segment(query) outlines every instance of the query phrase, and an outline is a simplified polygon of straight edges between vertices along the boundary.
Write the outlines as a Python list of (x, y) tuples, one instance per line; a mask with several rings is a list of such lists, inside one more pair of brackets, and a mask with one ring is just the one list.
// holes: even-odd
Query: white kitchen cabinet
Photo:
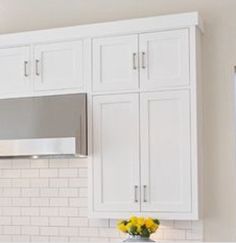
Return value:
[(29, 91), (31, 88), (29, 63), (30, 61), (30, 48), (26, 46), (26, 47), (7, 48), (1, 49), (0, 50), (0, 93), (4, 95), (7, 94), (11, 93), (15, 93)]
[(120, 21), (48, 30), (37, 31), (0, 36), (0, 98), (63, 94), (81, 92), (88, 92), (88, 108), (89, 160), (89, 216), (99, 218), (126, 218), (133, 214), (175, 220), (189, 220), (198, 219), (200, 196), (199, 180), (201, 157), (201, 119), (200, 84), (200, 37), (204, 27), (198, 12), (180, 14)]
[(74, 42), (69, 42), (55, 43), (40, 45), (36, 45), (34, 49), (34, 60), (35, 64), (34, 68), (35, 72), (34, 79), (34, 89), (37, 91), (41, 91), (66, 89), (81, 88), (83, 80), (83, 73), (84, 69), (83, 64), (83, 41), (76, 41)]
[(167, 91), (165, 92), (158, 92), (141, 94), (140, 101), (140, 114), (141, 124), (140, 128), (141, 134), (141, 187), (142, 191), (141, 195), (141, 212), (180, 212), (187, 213), (191, 212), (191, 137), (190, 102), (189, 91)]
[(138, 35), (129, 35), (123, 36), (93, 39), (93, 75), (92, 88), (94, 92), (101, 91), (111, 91), (124, 90), (137, 89), (139, 86), (138, 46)]
[[(200, 187), (199, 182), (201, 151), (201, 121), (200, 116), (201, 108), (199, 100), (200, 84), (200, 61), (199, 56), (200, 48), (200, 32), (194, 21), (188, 26), (183, 22), (173, 28), (163, 28), (163, 21), (159, 30), (153, 27), (137, 33), (134, 27), (131, 32), (136, 34), (119, 35), (112, 32), (111, 37), (104, 37), (93, 40), (92, 61), (93, 76), (91, 80), (91, 96), (93, 100), (91, 111), (92, 117), (91, 156), (92, 160), (91, 165), (92, 171), (90, 175), (90, 193), (89, 216), (99, 218), (127, 218), (134, 214), (138, 216), (155, 217), (165, 220), (195, 220), (199, 218)], [(122, 52), (119, 48), (115, 49), (115, 41), (132, 37), (126, 47), (133, 51), (129, 54), (138, 53), (133, 60), (125, 61), (112, 55), (113, 51)], [(132, 83), (133, 76), (126, 73), (132, 69), (132, 63), (137, 69), (137, 85), (126, 86), (128, 78)], [(129, 109), (132, 104), (123, 102), (121, 105), (121, 100), (128, 100), (133, 96), (137, 97), (136, 108)], [(125, 82), (117, 82), (117, 76), (125, 78)], [(137, 150), (136, 156), (131, 158), (131, 152)], [(130, 120), (130, 115), (136, 113), (136, 118)], [(134, 204), (135, 196), (138, 195)]]
[(97, 96), (93, 98), (93, 183), (94, 210), (100, 212), (128, 212), (126, 211), (136, 212), (140, 210), (139, 197), (139, 157), (139, 117), (138, 94), (129, 94), (127, 95), (119, 95)]
[(97, 92), (106, 91), (128, 90), (141, 88), (141, 90), (153, 90), (164, 89), (188, 86), (190, 78), (189, 67), (189, 57), (190, 53), (189, 46), (189, 34), (188, 29), (181, 29), (177, 30), (162, 31), (151, 33), (146, 33), (138, 35), (110, 37), (97, 39), (93, 40), (93, 91)]
[(180, 29), (178, 30), (171, 30), (152, 33), (141, 34), (139, 44), (140, 42), (140, 86), (142, 90), (148, 90), (168, 88), (188, 86), (190, 84), (189, 57), (190, 53), (189, 44), (189, 33), (188, 29)]

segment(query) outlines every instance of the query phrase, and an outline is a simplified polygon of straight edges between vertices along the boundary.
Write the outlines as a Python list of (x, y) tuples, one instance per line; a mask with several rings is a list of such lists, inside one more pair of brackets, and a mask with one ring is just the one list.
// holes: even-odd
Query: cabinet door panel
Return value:
[(5, 94), (19, 92), (25, 92), (29, 91), (31, 87), (30, 78), (29, 62), (30, 58), (30, 48), (28, 47), (16, 47), (18, 48), (14, 48), (0, 49), (0, 93)]
[(138, 88), (139, 84), (138, 78), (139, 74), (138, 67), (138, 58), (137, 54), (138, 50), (138, 42), (137, 35), (132, 35), (130, 36), (124, 36), (95, 39), (93, 42), (93, 82), (92, 86), (94, 91), (110, 91), (135, 89)]
[[(94, 190), (93, 194), (94, 198), (94, 207), (95, 211), (135, 211), (139, 210), (139, 198), (135, 203), (135, 185), (139, 186), (139, 140), (138, 105), (138, 95), (135, 94), (131, 95), (98, 96), (93, 99), (93, 172), (94, 180), (93, 182)], [(137, 198), (139, 195), (138, 191), (136, 191)]]
[(75, 41), (77, 42), (57, 43), (47, 44), (43, 45), (39, 45), (35, 47), (35, 82), (34, 86), (36, 91), (45, 90), (57, 90), (62, 89), (81, 88), (83, 80), (83, 41)]
[(142, 203), (141, 210), (149, 212), (191, 212), (191, 159), (190, 136), (190, 104), (188, 91), (173, 91), (171, 92), (147, 93), (141, 95), (141, 167)]
[(185, 86), (189, 84), (189, 41), (188, 32), (187, 28), (182, 30), (167, 31), (161, 32), (144, 34), (140, 35), (140, 51), (141, 65), (140, 74), (141, 80), (140, 82), (141, 88), (145, 90), (163, 88), (168, 88), (177, 86)]

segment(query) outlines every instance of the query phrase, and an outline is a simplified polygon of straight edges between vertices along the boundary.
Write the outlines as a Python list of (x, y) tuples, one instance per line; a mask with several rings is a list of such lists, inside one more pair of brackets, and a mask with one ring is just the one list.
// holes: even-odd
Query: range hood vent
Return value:
[(32, 158), (47, 157), (63, 157), (67, 156), (74, 157), (84, 157), (88, 155), (87, 148), (87, 98), (86, 94), (72, 94), (68, 95), (62, 95), (24, 98), (4, 99), (0, 100), (0, 158), (17, 158), (28, 157)]

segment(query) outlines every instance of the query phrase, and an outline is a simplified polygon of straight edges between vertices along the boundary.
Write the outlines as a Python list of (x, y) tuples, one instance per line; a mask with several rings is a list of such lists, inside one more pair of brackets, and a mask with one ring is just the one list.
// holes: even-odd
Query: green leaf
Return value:
[(153, 220), (155, 224), (160, 225), (160, 221), (157, 219), (155, 219)]
[(150, 237), (150, 233), (147, 228), (143, 228), (142, 233), (141, 231), (141, 236), (148, 238)]
[(137, 227), (135, 226), (131, 226), (128, 233), (134, 235), (137, 233)]

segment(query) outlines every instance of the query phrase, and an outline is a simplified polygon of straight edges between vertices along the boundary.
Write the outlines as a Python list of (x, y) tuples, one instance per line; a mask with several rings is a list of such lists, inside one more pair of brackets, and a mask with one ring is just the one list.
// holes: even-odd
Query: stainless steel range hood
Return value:
[(45, 96), (41, 97), (5, 99), (0, 100), (0, 159), (12, 157), (16, 158), (27, 157), (35, 158), (42, 157), (64, 157), (66, 156), (81, 157), (87, 156), (87, 99), (86, 94), (72, 94), (68, 95)]

